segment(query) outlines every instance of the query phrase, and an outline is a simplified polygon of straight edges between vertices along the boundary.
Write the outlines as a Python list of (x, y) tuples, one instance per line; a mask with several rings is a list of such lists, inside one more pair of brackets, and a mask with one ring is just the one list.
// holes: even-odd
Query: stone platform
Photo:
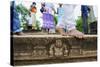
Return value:
[(97, 59), (97, 35), (86, 35), (85, 34), (84, 39), (79, 39), (69, 36), (53, 35), (20, 35), (22, 36), (13, 35), (11, 38), (11, 44), (12, 42), (11, 47), (12, 49), (11, 50), (12, 54), (11, 52), (11, 65), (19, 65), (36, 64), (41, 64), (56, 63), (73, 62), (90, 61), (96, 61)]

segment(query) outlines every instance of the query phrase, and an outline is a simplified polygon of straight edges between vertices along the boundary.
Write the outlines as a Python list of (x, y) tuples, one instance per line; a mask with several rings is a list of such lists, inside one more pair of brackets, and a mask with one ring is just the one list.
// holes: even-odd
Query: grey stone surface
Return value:
[[(33, 61), (37, 63), (32, 63), (34, 64), (38, 64), (38, 62), (35, 61), (38, 61), (48, 60), (48, 62), (49, 64), (49, 59), (51, 62), (51, 58), (52, 59), (58, 60), (59, 58), (59, 60), (72, 58), (75, 59), (73, 58), (78, 58), (97, 57), (97, 36), (95, 35), (87, 35), (83, 38), (85, 39), (79, 39), (72, 37), (68, 36), (52, 35), (28, 35), (24, 36), (13, 36), (12, 43), (13, 47), (12, 51), (13, 49), (13, 57), (12, 59), (14, 60), (14, 64), (16, 65), (21, 64), (18, 62), (23, 61), (23, 62), (26, 61)], [(44, 63), (47, 63), (47, 62), (44, 61)], [(96, 58), (95, 59), (96, 61)], [(52, 60), (53, 61), (55, 60)]]

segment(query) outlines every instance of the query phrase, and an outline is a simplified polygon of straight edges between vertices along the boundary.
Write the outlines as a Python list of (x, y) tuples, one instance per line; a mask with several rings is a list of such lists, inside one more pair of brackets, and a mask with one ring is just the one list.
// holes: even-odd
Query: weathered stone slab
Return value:
[[(13, 54), (11, 55), (13, 55), (12, 59), (14, 63), (12, 64), (15, 65), (22, 65), (24, 64), (20, 64), (23, 60), (23, 63), (27, 61), (26, 65), (27, 64), (28, 64), (29, 61), (31, 64), (33, 63), (32, 62), (34, 63), (33, 64), (38, 64), (39, 62), (40, 60), (40, 62), (43, 61), (43, 63), (50, 63), (52, 60), (52, 62), (55, 61), (54, 64), (55, 62), (57, 63), (56, 59), (57, 60), (63, 60), (64, 62), (64, 59), (74, 59), (93, 57), (94, 59), (94, 56), (96, 61), (97, 53), (97, 36), (95, 35), (85, 35), (84, 39), (79, 39), (72, 37), (68, 36), (54, 35), (31, 35), (15, 36), (16, 35), (12, 36), (12, 44), (13, 48), (12, 51), (13, 49)], [(44, 60), (48, 60), (48, 62), (46, 61)], [(32, 61), (31, 63), (30, 61)]]

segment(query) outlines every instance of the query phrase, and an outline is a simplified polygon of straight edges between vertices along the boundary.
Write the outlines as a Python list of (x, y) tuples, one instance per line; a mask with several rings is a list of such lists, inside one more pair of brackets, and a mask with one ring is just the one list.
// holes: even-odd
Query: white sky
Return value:
[[(16, 0), (16, 5), (20, 4), (21, 3), (27, 8), (28, 8), (29, 10), (30, 6), (34, 0), (20, 0)], [(79, 18), (77, 17), (80, 16), (81, 16), (81, 10), (80, 12), (81, 8), (79, 4), (75, 9), (74, 15), (75, 13), (75, 19)], [(40, 9), (41, 8), (40, 3), (42, 1), (38, 0), (35, 0), (37, 3), (37, 8), (38, 6), (37, 10), (38, 8), (37, 14), (37, 18), (39, 18), (41, 16)], [(97, 6), (94, 6), (94, 14), (96, 18), (98, 15), (98, 13)], [(55, 5), (55, 8), (57, 8), (57, 4), (53, 4)], [(41, 0), (44, 1), (46, 0)]]
[[(21, 3), (27, 8), (29, 9), (31, 4), (32, 4), (32, 1), (19, 0), (16, 0), (16, 5), (20, 4)], [(76, 17), (81, 15), (80, 9), (80, 6), (77, 6), (75, 10), (75, 18), (78, 18)], [(40, 15), (41, 14), (40, 11), (41, 6), (39, 2), (37, 4), (37, 8), (38, 10), (37, 15)], [(54, 4), (56, 10), (57, 6), (58, 8), (57, 4)]]

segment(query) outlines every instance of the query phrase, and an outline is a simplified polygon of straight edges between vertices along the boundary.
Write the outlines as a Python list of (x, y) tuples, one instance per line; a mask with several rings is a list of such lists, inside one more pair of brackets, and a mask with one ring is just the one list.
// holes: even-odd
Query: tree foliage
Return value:
[(76, 21), (77, 25), (76, 26), (77, 30), (81, 31), (82, 33), (82, 19), (80, 15)]
[(20, 4), (16, 6), (18, 13), (22, 13), (20, 14), (25, 15), (29, 14), (29, 10), (24, 6), (21, 4)]

